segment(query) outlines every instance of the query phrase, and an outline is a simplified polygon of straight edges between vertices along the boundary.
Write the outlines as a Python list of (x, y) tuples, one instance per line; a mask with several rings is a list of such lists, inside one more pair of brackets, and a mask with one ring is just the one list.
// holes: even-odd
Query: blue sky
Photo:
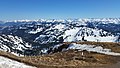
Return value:
[(38, 19), (42, 18), (47, 19), (60, 19), (77, 18), (111, 18), (120, 17), (120, 0), (0, 0), (0, 20), (13, 20), (18, 19), (16, 20), (21, 19)]

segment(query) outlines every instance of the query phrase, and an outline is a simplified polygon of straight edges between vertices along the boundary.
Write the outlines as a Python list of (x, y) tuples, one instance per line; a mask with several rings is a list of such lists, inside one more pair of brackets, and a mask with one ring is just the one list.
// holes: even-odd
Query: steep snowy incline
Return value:
[(25, 49), (26, 50), (32, 47), (31, 46), (31, 45), (22, 40), (22, 38), (17, 36), (7, 35), (0, 35), (0, 50), (13, 53), (13, 54), (17, 55), (21, 54), (22, 56)]
[(93, 30), (93, 28), (83, 27), (78, 27), (80, 28), (75, 27), (75, 28), (64, 31), (66, 32), (63, 34), (64, 42), (80, 41), (89, 41), (102, 42), (116, 42), (117, 38), (117, 36), (115, 36), (108, 32), (104, 31), (101, 29), (94, 28)]
[(10, 59), (0, 56), (0, 68), (37, 68), (35, 67), (29, 66), (24, 64)]

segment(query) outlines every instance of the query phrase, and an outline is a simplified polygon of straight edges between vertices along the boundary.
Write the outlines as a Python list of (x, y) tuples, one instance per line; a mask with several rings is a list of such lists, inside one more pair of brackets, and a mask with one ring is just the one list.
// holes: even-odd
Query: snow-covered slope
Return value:
[(64, 39), (65, 37), (64, 42), (80, 41), (90, 41), (103, 42), (115, 42), (117, 39), (117, 37), (108, 32), (104, 31), (105, 30), (95, 28), (93, 29), (94, 28), (82, 27), (78, 27), (80, 28), (75, 27), (75, 28), (68, 30), (66, 30), (63, 36)]
[(66, 44), (68, 45), (61, 44), (55, 45), (55, 46), (45, 50), (44, 52), (47, 53), (52, 53), (66, 51), (72, 49), (74, 50), (83, 51), (85, 50), (89, 52), (95, 52), (103, 54), (116, 56), (120, 56), (120, 53), (112, 52), (111, 49), (104, 48), (104, 47), (96, 45), (92, 45), (82, 44), (70, 43), (72, 44)]
[(35, 67), (29, 66), (24, 64), (10, 59), (0, 56), (0, 68), (37, 68)]
[(78, 49), (80, 51), (87, 50), (88, 51), (100, 53), (110, 55), (116, 55), (120, 56), (120, 53), (111, 52), (111, 49), (107, 49), (100, 46), (90, 45), (82, 44), (84, 45), (73, 43), (71, 44), (70, 45), (67, 49), (67, 50), (70, 49)]
[(10, 52), (16, 55), (21, 55), (19, 54), (23, 55), (24, 50), (30, 49), (31, 47), (31, 45), (22, 40), (22, 38), (17, 36), (7, 35), (3, 35), (5, 34), (1, 35), (0, 36), (0, 50), (8, 52)]

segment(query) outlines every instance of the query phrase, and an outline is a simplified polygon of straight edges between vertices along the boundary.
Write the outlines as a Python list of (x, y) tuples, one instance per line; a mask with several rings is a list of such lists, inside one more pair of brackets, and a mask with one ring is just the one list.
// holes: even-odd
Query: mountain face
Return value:
[(14, 54), (19, 55), (21, 55), (19, 54), (24, 55), (24, 51), (31, 48), (31, 45), (22, 40), (22, 38), (17, 36), (7, 35), (2, 34), (1, 36), (0, 34), (0, 50), (13, 53)]
[(57, 44), (64, 42), (70, 42), (87, 41), (104, 42), (120, 42), (120, 18), (107, 18), (97, 19), (91, 18), (93, 19), (76, 19), (60, 20), (50, 19), (52, 20), (47, 20), (43, 19), (31, 21), (32, 20), (22, 20), (10, 21), (4, 22), (1, 24), (0, 25), (0, 49), (6, 51), (15, 53), (17, 52), (23, 55), (23, 54), (27, 55), (31, 55), (41, 54), (44, 49), (44, 48), (48, 48)]

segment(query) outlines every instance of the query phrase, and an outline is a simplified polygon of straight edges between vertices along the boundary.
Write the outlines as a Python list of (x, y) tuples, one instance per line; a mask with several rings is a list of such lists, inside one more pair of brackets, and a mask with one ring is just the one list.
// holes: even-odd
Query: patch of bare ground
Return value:
[[(74, 50), (67, 50), (69, 51), (59, 52), (55, 53), (42, 56), (31, 56), (19, 57), (12, 55), (12, 54), (0, 51), (0, 56), (3, 56), (17, 61), (25, 63), (29, 65), (35, 66), (39, 68), (109, 68), (113, 66), (113, 67), (117, 68), (117, 65), (120, 66), (120, 63), (116, 65), (115, 64), (120, 61), (120, 57), (118, 56), (112, 56), (103, 54), (99, 54), (95, 52), (82, 51)], [(105, 43), (95, 42), (77, 42), (77, 44), (81, 44), (96, 45), (102, 46), (102, 47), (110, 49), (114, 52), (116, 52), (120, 53), (120, 43), (111, 43), (103, 42)], [(62, 44), (66, 45), (71, 43), (66, 42), (68, 43), (64, 43)]]

